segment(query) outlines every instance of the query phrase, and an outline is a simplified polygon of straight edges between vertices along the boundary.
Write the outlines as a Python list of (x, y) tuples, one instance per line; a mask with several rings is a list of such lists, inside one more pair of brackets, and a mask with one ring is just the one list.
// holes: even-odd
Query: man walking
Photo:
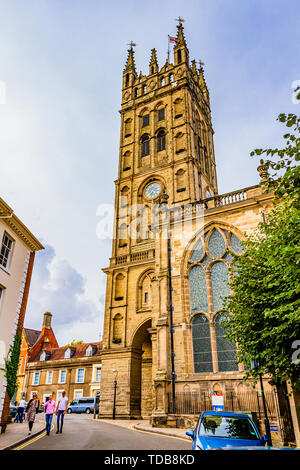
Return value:
[[(58, 401), (58, 404), (56, 412), (57, 418), (57, 429), (56, 434), (61, 433), (62, 433), (64, 417), (65, 414), (67, 409), (68, 399), (68, 398), (65, 391), (63, 391), (61, 396)], [(61, 424), (60, 422), (61, 420)], [(60, 427), (59, 425), (60, 423)]]
[(17, 409), (17, 414), (16, 421), (21, 423), (23, 422), (23, 418), (24, 412), (26, 405), (26, 401), (22, 398), (19, 403), (19, 405)]
[(44, 404), (46, 415), (46, 426), (47, 436), (49, 436), (50, 432), (52, 419), (56, 409), (56, 404), (54, 400), (53, 401), (52, 393), (49, 397), (49, 400)]

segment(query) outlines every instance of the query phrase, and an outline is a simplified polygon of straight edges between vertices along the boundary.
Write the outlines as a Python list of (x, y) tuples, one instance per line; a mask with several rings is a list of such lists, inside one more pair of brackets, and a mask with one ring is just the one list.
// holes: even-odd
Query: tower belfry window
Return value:
[(165, 116), (165, 112), (164, 108), (162, 108), (158, 110), (158, 121), (164, 120)]
[(182, 55), (181, 50), (178, 50), (177, 55), (178, 63), (179, 65), (182, 61)]
[(144, 127), (148, 126), (150, 121), (149, 116), (149, 114), (145, 115), (142, 118), (142, 127)]
[(150, 151), (150, 142), (149, 137), (150, 136), (146, 135), (142, 137), (141, 151), (141, 155), (142, 157), (148, 155), (149, 155)]
[(157, 135), (157, 152), (159, 152), (163, 150), (165, 150), (165, 143), (166, 145), (165, 136), (165, 131), (161, 130)]

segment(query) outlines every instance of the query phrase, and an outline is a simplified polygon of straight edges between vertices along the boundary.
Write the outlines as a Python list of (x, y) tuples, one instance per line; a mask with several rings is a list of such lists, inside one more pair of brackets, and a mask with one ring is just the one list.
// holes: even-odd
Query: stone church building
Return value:
[[(168, 243), (170, 243), (170, 263), (171, 267), (174, 365), (176, 394), (206, 392), (208, 397), (212, 390), (225, 393), (252, 390), (252, 384), (243, 382), (244, 365), (235, 363), (235, 345), (224, 338), (222, 297), (229, 293), (228, 270), (235, 255), (239, 255), (242, 249), (240, 243), (262, 220), (262, 211), (266, 211), (272, 206), (272, 195), (265, 193), (259, 184), (224, 194), (218, 192), (209, 92), (204, 77), (203, 67), (198, 68), (194, 59), (191, 63), (182, 25), (178, 24), (173, 60), (159, 68), (155, 49), (152, 50), (148, 75), (137, 74), (132, 45), (123, 74), (119, 168), (115, 195), (115, 222), (110, 265), (105, 270), (107, 282), (102, 361), (100, 417), (112, 417), (114, 381), (117, 380), (116, 407), (116, 418), (150, 418), (154, 425), (167, 423), (170, 408), (172, 360), (171, 351), (169, 270)], [(262, 162), (258, 169), (263, 181), (266, 169)], [(266, 390), (272, 388), (266, 379)]]

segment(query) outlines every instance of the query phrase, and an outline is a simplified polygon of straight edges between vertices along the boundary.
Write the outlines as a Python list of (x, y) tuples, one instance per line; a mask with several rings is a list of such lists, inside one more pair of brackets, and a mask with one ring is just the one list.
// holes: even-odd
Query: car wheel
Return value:
[(72, 413), (72, 411), (69, 407), (69, 409), (67, 409), (67, 413), (70, 414)]
[(86, 414), (90, 414), (91, 413), (91, 409), (89, 408), (86, 409)]

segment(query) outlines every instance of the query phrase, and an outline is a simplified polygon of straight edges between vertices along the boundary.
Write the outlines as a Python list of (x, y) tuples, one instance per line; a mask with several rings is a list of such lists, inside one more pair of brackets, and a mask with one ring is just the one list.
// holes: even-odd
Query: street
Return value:
[[(178, 438), (143, 432), (100, 421), (95, 421), (85, 414), (72, 415), (66, 415), (62, 434), (56, 434), (56, 424), (55, 419), (53, 422), (55, 426), (52, 430), (50, 436), (45, 436), (33, 439), (32, 443), (29, 442), (22, 446), (22, 450), (191, 450), (191, 442)], [(134, 424), (134, 421), (130, 421), (130, 426)]]

